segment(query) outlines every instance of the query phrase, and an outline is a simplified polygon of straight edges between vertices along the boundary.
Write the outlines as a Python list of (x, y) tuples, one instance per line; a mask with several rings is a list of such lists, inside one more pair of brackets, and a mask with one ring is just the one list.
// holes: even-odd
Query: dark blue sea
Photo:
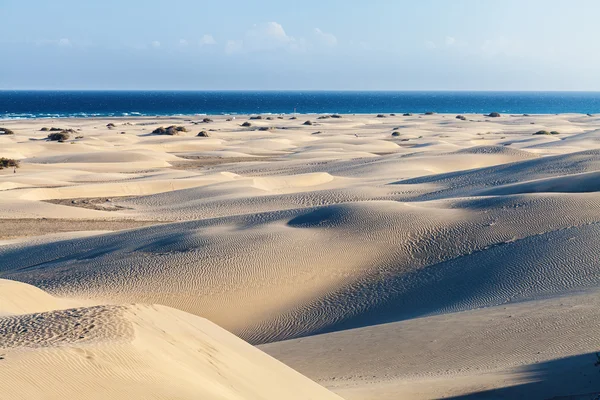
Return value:
[(600, 113), (600, 92), (430, 92), (305, 91), (84, 91), (0, 91), (0, 118), (75, 117), (106, 116), (135, 116), (213, 114), (246, 114), (333, 113), (348, 114), (371, 113), (421, 113), (430, 111), (440, 113), (488, 113), (493, 111), (508, 114)]

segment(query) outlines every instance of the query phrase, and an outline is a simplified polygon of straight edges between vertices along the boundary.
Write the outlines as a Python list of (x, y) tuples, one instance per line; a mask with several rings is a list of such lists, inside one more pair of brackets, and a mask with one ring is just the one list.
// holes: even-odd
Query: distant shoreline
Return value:
[[(55, 120), (118, 120), (155, 120), (159, 119), (172, 120), (176, 120), (198, 118), (224, 118), (247, 119), (253, 116), (263, 116), (262, 121), (277, 121), (279, 116), (289, 119), (294, 116), (298, 118), (305, 118), (335, 115), (345, 117), (360, 117), (371, 116), (376, 119), (379, 114), (386, 115), (382, 118), (417, 118), (421, 117), (425, 118), (438, 116), (455, 118), (458, 115), (462, 115), (468, 118), (488, 118), (490, 121), (499, 120), (506, 117), (519, 118), (559, 115), (587, 116), (594, 117), (595, 114), (568, 112), (563, 113), (519, 113), (501, 114), (501, 117), (490, 117), (486, 114), (474, 113), (436, 113), (429, 115), (422, 113), (414, 113), (410, 116), (405, 116), (401, 114), (391, 115), (387, 113), (284, 113), (280, 114), (270, 113), (238, 114), (176, 114), (154, 115), (116, 116), (107, 115), (81, 116), (42, 116), (10, 118), (0, 118), (0, 121), (31, 121), (35, 120), (40, 121), (46, 120), (50, 121)], [(273, 120), (267, 120), (266, 117), (273, 117)]]

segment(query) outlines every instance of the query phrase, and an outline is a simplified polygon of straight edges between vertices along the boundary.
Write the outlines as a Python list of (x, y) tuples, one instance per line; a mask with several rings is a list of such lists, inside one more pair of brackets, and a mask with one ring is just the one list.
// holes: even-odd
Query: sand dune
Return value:
[(31, 313), (33, 308), (47, 307), (49, 296), (22, 284), (0, 280), (2, 307), (7, 300), (25, 305), (11, 311), (21, 311), (18, 315), (0, 317), (0, 355), (1, 399), (32, 398), (56, 399), (80, 398), (84, 392), (86, 398), (97, 399), (118, 398), (141, 399), (268, 399), (340, 399), (308, 379), (208, 321), (167, 307), (146, 305), (100, 306)]
[[(117, 129), (108, 130), (103, 119), (6, 122), (16, 135), (1, 139), (0, 155), (22, 159), (22, 169), (0, 171), (0, 229), (6, 231), (0, 244), (0, 277), (36, 286), (0, 286), (12, 299), (0, 304), (5, 333), (27, 324), (41, 337), (10, 335), (20, 358), (11, 365), (10, 379), (36, 391), (34, 383), (17, 380), (24, 368), (59, 371), (95, 389), (104, 373), (116, 382), (110, 395), (126, 397), (155, 392), (157, 398), (192, 397), (192, 393), (235, 398), (294, 398), (279, 389), (263, 394), (243, 377), (266, 383), (266, 370), (220, 358), (237, 392), (231, 391), (204, 359), (198, 360), (182, 336), (214, 343), (197, 332), (218, 329), (201, 318), (208, 319), (349, 399), (518, 398), (542, 399), (599, 393), (594, 353), (600, 349), (600, 337), (595, 326), (600, 273), (596, 253), (599, 237), (600, 120), (577, 114), (487, 117), (467, 114), (467, 122), (445, 115), (376, 118), (371, 115), (345, 115), (338, 119), (253, 119), (251, 128), (239, 126), (246, 118), (213, 117), (214, 123), (192, 125), (199, 117), (114, 119)], [(99, 320), (104, 327), (81, 339), (53, 332), (54, 324), (42, 329), (33, 315), (47, 315), (49, 321)], [(57, 125), (79, 129), (82, 137), (69, 143), (47, 143), (40, 127)], [(85, 362), (75, 348), (88, 346), (104, 356), (87, 374), (71, 366)], [(320, 388), (300, 378), (289, 387), (298, 396), (322, 398)], [(172, 138), (149, 133), (160, 126), (185, 125), (189, 130)], [(222, 356), (235, 346), (221, 330), (211, 337)], [(73, 297), (80, 301), (79, 311), (55, 311)], [(67, 386), (62, 398), (72, 397), (81, 386)], [(215, 385), (198, 386), (199, 373)], [(147, 355), (148, 342), (163, 352)], [(533, 134), (542, 129), (561, 132), (554, 135)], [(143, 364), (137, 376), (125, 371)], [(210, 131), (210, 137), (195, 137), (199, 130)], [(241, 355), (254, 349), (240, 344)]]

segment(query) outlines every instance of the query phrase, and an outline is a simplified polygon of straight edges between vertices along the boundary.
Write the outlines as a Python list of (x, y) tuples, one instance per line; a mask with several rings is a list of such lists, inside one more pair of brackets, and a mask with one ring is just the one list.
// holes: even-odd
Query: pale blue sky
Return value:
[(600, 2), (595, 0), (507, 0), (503, 1), (469, 0), (358, 1), (354, 0), (253, 1), (133, 0), (0, 0), (0, 89), (201, 89), (425, 90), (600, 90), (600, 25), (597, 20), (600, 13)]

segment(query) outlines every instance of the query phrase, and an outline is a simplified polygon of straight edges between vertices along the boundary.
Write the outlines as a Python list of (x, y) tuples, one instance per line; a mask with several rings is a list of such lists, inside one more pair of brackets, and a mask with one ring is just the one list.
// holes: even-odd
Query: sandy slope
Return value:
[(340, 399), (308, 379), (208, 321), (167, 307), (146, 305), (98, 306), (43, 312), (53, 300), (41, 291), (24, 284), (0, 280), (0, 312), (23, 312), (16, 315), (0, 317), (0, 366), (0, 399), (74, 399), (83, 397), (91, 399), (271, 399)]
[[(600, 272), (596, 250), (600, 236), (600, 201), (597, 179), (600, 169), (600, 118), (568, 114), (547, 116), (503, 116), (498, 119), (469, 114), (465, 122), (446, 115), (377, 118), (371, 115), (323, 119), (312, 117), (252, 120), (250, 129), (239, 126), (247, 117), (196, 124), (198, 117), (117, 119), (44, 120), (3, 123), (17, 134), (0, 138), (0, 155), (22, 159), (23, 167), (16, 173), (0, 170), (0, 226), (12, 233), (0, 245), (0, 277), (30, 283), (59, 297), (72, 297), (99, 304), (154, 303), (176, 308), (208, 319), (263, 349), (350, 399), (433, 398), (464, 395), (540, 399), (600, 391), (593, 378), (595, 351), (600, 350), (600, 338), (594, 325)], [(80, 130), (73, 144), (45, 142), (41, 126), (62, 126)], [(191, 132), (172, 137), (149, 135), (155, 127), (184, 124)], [(559, 131), (559, 135), (534, 135), (538, 130)], [(54, 225), (62, 234), (38, 237), (49, 231)], [(210, 138), (194, 137), (199, 130), (209, 131)], [(40, 231), (26, 227), (38, 219)], [(117, 129), (106, 129), (107, 122), (117, 123)]]

